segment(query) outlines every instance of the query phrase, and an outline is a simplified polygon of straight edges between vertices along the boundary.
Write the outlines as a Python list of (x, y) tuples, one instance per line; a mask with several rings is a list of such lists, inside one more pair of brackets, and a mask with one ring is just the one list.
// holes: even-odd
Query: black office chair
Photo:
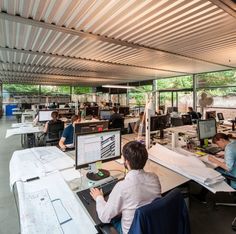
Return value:
[(48, 125), (48, 131), (44, 139), (45, 145), (57, 145), (59, 142), (61, 136), (64, 129), (64, 122), (60, 121), (55, 121), (57, 122), (49, 122)]
[(138, 208), (135, 212), (134, 218), (130, 229), (128, 234), (151, 234), (155, 233), (162, 234), (190, 234), (191, 232), (190, 228), (188, 210), (185, 203), (184, 199), (180, 191), (180, 189), (176, 188), (168, 193), (168, 194), (161, 198), (156, 199), (151, 203), (142, 207)]
[(181, 116), (183, 124), (184, 125), (192, 125), (192, 119), (191, 115), (187, 114)]
[(113, 119), (109, 127), (109, 129), (117, 129), (117, 128), (121, 129), (122, 134), (124, 131), (124, 118), (115, 118), (117, 119)]

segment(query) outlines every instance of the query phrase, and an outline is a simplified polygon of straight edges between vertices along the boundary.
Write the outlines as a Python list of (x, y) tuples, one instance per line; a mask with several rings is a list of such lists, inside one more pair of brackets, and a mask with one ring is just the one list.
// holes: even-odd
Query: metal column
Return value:
[(197, 79), (196, 74), (193, 74), (193, 78), (192, 76), (193, 82), (193, 108), (196, 112), (197, 110)]

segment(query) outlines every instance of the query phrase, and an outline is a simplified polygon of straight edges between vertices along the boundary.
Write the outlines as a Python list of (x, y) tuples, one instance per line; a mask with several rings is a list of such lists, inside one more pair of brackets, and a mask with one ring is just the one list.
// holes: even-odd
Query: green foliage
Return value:
[(93, 89), (90, 87), (74, 87), (74, 94), (81, 94), (92, 93)]
[(145, 93), (151, 91), (152, 91), (152, 85), (147, 85), (145, 86), (141, 86), (138, 88), (142, 91), (136, 90), (131, 90), (133, 91), (129, 92), (129, 96), (130, 98), (134, 98), (136, 102), (136, 105), (140, 106), (145, 104)]

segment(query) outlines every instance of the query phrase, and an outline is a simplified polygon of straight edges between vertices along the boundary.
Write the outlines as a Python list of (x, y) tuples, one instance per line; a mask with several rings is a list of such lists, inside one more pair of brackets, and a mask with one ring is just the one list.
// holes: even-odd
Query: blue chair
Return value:
[(132, 224), (128, 234), (189, 234), (191, 233), (189, 221), (188, 211), (183, 197), (179, 189), (176, 188), (163, 197), (155, 199), (152, 203), (139, 208), (136, 210)]

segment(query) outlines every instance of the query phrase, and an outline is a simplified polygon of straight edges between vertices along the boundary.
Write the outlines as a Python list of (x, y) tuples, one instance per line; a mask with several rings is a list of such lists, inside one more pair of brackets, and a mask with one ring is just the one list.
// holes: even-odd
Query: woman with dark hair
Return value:
[[(236, 177), (236, 141), (231, 141), (230, 139), (230, 135), (227, 135), (223, 133), (218, 133), (213, 137), (212, 141), (213, 143), (218, 145), (220, 147), (225, 151), (223, 156), (225, 161), (223, 162), (220, 161), (215, 158), (216, 157), (210, 156), (208, 157), (209, 161), (214, 163), (225, 170), (224, 173), (232, 176)], [(236, 183), (235, 181), (231, 181), (231, 185), (235, 190), (236, 188)]]
[[(148, 154), (146, 149), (144, 145), (137, 141), (133, 141), (126, 144), (123, 148), (124, 166), (129, 170), (124, 180), (117, 183), (110, 194), (107, 203), (104, 199), (102, 191), (97, 188), (91, 188), (91, 195), (96, 202), (96, 208), (98, 215), (100, 219), (103, 223), (107, 223), (112, 222), (115, 227), (119, 233), (127, 234), (129, 230), (133, 220), (134, 214), (136, 209), (140, 207), (150, 203), (156, 198), (161, 196), (161, 186), (157, 175), (149, 172), (144, 172), (144, 167), (148, 158)], [(114, 222), (114, 217), (119, 216), (117, 215), (122, 215), (121, 220)]]

